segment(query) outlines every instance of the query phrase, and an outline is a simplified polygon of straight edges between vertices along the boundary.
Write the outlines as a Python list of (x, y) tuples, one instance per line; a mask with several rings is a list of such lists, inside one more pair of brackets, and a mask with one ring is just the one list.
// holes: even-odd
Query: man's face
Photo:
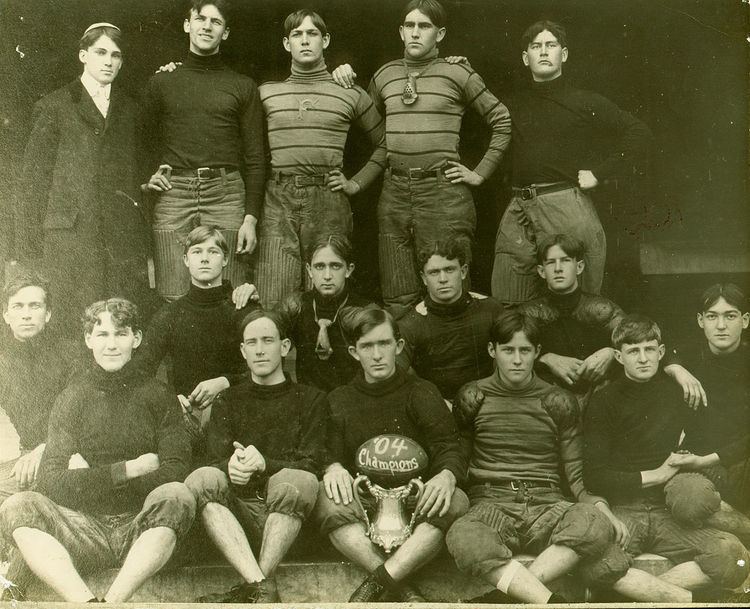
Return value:
[(278, 328), (272, 320), (266, 317), (262, 317), (253, 321), (246, 326), (243, 332), (243, 341), (240, 348), (242, 354), (248, 365), (254, 380), (261, 381), (269, 377), (281, 369), (282, 363), (282, 358), (288, 354), (291, 344), (289, 339), (281, 339)]
[(429, 259), (421, 272), (421, 277), (431, 299), (436, 302), (447, 304), (455, 302), (462, 296), (463, 282), (468, 271), (468, 265), (461, 265), (458, 259), (450, 260), (440, 255), (433, 255)]
[(21, 289), (9, 298), (7, 305), (7, 309), (3, 314), (4, 320), (11, 330), (16, 340), (23, 341), (29, 340), (43, 331), (51, 316), (51, 312), (47, 308), (45, 291), (40, 287), (34, 286), (28, 286)]
[(190, 51), (198, 55), (207, 56), (218, 53), (221, 42), (227, 39), (229, 34), (229, 29), (223, 16), (215, 5), (209, 4), (203, 6), (199, 12), (191, 10), (189, 19), (185, 20), (183, 28), (185, 32), (189, 34), (190, 44)]
[(566, 47), (562, 47), (554, 35), (545, 29), (537, 35), (522, 54), (523, 63), (530, 68), (534, 80), (539, 82), (552, 80), (560, 76), (562, 72), (562, 64), (568, 59), (568, 51)]
[(213, 287), (221, 284), (222, 273), (224, 268), (227, 264), (227, 260), (223, 251), (213, 238), (191, 246), (183, 257), (184, 262), (188, 269), (193, 283), (200, 287)]
[(537, 266), (538, 273), (541, 278), (545, 280), (549, 289), (554, 292), (561, 294), (572, 293), (578, 286), (578, 276), (584, 271), (584, 261), (570, 257), (559, 245), (554, 245), (548, 249), (542, 264)]
[(407, 14), (403, 24), (399, 28), (399, 34), (405, 46), (405, 52), (408, 57), (415, 60), (420, 59), (430, 54), (440, 41), (444, 38), (446, 31), (444, 27), (439, 28), (434, 25), (429, 17), (417, 9), (416, 9)]
[(115, 325), (110, 313), (106, 311), (99, 315), (99, 320), (90, 334), (85, 334), (85, 344), (91, 350), (95, 360), (100, 367), (108, 372), (114, 372), (120, 370), (130, 361), (133, 352), (140, 344), (142, 337), (141, 331), (134, 334), (131, 327), (122, 327)]
[(324, 37), (319, 29), (314, 25), (310, 16), (306, 16), (298, 27), (294, 28), (283, 40), (284, 47), (291, 55), (293, 63), (300, 66), (313, 66), (319, 64), (323, 58), (323, 52), (329, 45), (330, 41), (330, 37), (327, 33)]
[(349, 346), (349, 352), (362, 366), (366, 382), (371, 383), (390, 378), (396, 372), (396, 357), (403, 349), (403, 339), (396, 340), (391, 326), (388, 322), (384, 322), (365, 334), (359, 339), (354, 347)]
[(538, 345), (533, 345), (522, 331), (517, 331), (509, 342), (501, 344), (489, 342), (488, 351), (491, 357), (495, 360), (497, 372), (503, 385), (512, 388), (519, 388), (525, 386), (531, 379), (533, 372), (534, 361), (538, 357), (540, 349)]
[(354, 264), (347, 265), (345, 261), (333, 251), (329, 245), (318, 250), (313, 256), (311, 262), (307, 264), (307, 271), (312, 281), (314, 287), (322, 296), (333, 297), (342, 293), (345, 287), (346, 281), (351, 275), (354, 269)]
[(99, 39), (86, 50), (79, 50), (79, 60), (84, 66), (84, 70), (101, 85), (106, 85), (112, 83), (118, 74), (123, 62), (122, 52), (115, 42), (106, 35), (102, 35)]
[(727, 302), (724, 297), (720, 297), (708, 310), (697, 315), (698, 324), (703, 330), (709, 345), (710, 350), (715, 354), (721, 354), (734, 352), (739, 347), (743, 330), (748, 328), (750, 320), (750, 313), (746, 312), (744, 314), (736, 307)]
[(623, 366), (625, 375), (631, 380), (638, 382), (646, 382), (656, 375), (659, 369), (659, 363), (665, 352), (665, 347), (655, 339), (648, 341), (643, 341), (639, 343), (633, 344), (624, 343), (621, 348), (614, 351), (615, 357)]

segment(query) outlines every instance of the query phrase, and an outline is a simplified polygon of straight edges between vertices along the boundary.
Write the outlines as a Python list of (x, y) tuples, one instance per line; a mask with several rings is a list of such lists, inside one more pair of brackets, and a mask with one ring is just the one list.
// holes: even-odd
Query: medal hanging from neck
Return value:
[(417, 86), (417, 77), (419, 76), (419, 72), (407, 72), (407, 77), (401, 97), (402, 100), (405, 105), (411, 105), (418, 99)]

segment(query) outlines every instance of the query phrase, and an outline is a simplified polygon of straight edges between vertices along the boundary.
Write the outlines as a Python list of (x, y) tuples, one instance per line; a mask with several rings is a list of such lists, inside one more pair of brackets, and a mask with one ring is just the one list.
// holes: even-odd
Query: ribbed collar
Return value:
[(409, 68), (419, 69), (427, 66), (435, 60), (438, 56), (439, 52), (437, 47), (426, 56), (418, 60), (414, 60), (407, 56), (406, 52), (404, 52), (404, 60), (406, 64)]
[(262, 385), (253, 381), (251, 375), (248, 373), (246, 387), (249, 392), (263, 400), (275, 399), (286, 393), (292, 388), (293, 384), (289, 377), (285, 376), (282, 383), (271, 385)]
[(534, 92), (542, 95), (559, 91), (567, 87), (567, 81), (562, 74), (560, 76), (550, 81), (546, 81), (538, 82), (531, 79), (531, 87)]
[(143, 383), (146, 377), (145, 373), (136, 366), (132, 365), (132, 360), (121, 369), (115, 372), (110, 372), (103, 370), (96, 362), (92, 363), (86, 374), (88, 378), (96, 388), (105, 392), (110, 393), (126, 389)]
[(287, 78), (287, 82), (295, 82), (302, 83), (317, 82), (332, 81), (332, 75), (327, 70), (325, 62), (321, 60), (321, 63), (312, 70), (301, 70), (292, 63), (290, 76)]
[(549, 300), (551, 305), (563, 313), (569, 315), (580, 303), (582, 293), (580, 287), (577, 287), (573, 292), (565, 294), (561, 294), (551, 291), (548, 292)]
[(472, 303), (473, 299), (469, 293), (464, 292), (458, 300), (452, 303), (441, 303), (434, 301), (429, 295), (425, 295), (424, 302), (429, 313), (433, 314), (440, 317), (455, 317), (463, 313), (469, 306)]
[(487, 381), (485, 394), (500, 396), (521, 396), (528, 397), (538, 393), (548, 391), (549, 385), (540, 379), (533, 373), (527, 384), (519, 388), (511, 387), (503, 383), (497, 370), (493, 374)]
[(223, 280), (222, 285), (210, 288), (200, 288), (192, 284), (188, 292), (183, 300), (188, 303), (196, 307), (203, 308), (212, 308), (231, 299), (232, 289), (231, 283), (227, 280)]
[(351, 382), (356, 389), (368, 395), (377, 396), (383, 396), (392, 393), (397, 390), (409, 380), (409, 375), (397, 367), (395, 373), (387, 379), (373, 383), (369, 383), (365, 380), (363, 371), (361, 369)]
[(35, 357), (44, 349), (52, 348), (51, 347), (47, 328), (29, 340), (23, 341), (17, 340), (9, 329), (6, 328), (3, 333), (1, 348), (15, 359), (26, 359), (30, 357)]
[(224, 63), (220, 53), (207, 56), (198, 55), (190, 51), (189, 50), (188, 55), (183, 64), (187, 68), (203, 70), (216, 70), (224, 68)]
[(660, 369), (655, 376), (648, 381), (644, 382), (637, 382), (630, 379), (623, 373), (620, 380), (622, 391), (624, 395), (639, 402), (640, 403), (645, 400), (649, 402), (653, 401), (653, 397), (655, 394), (666, 381), (664, 375)]

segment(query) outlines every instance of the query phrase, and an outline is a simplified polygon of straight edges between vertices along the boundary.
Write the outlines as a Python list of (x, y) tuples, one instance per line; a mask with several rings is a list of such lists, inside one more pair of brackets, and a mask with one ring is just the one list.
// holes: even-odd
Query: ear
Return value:
[(534, 360), (536, 360), (539, 358), (541, 351), (541, 344), (537, 344), (535, 349)]
[(405, 38), (404, 29), (403, 25), (400, 25), (399, 28), (399, 35), (401, 39), (401, 40), (405, 42)]
[(523, 51), (522, 54), (522, 60), (525, 66), (529, 67), (529, 60), (527, 51)]
[(284, 36), (282, 40), (282, 44), (284, 48), (287, 52), (291, 52), (291, 48), (290, 43), (288, 37)]
[(349, 347), (348, 345), (348, 352), (355, 360), (360, 361), (361, 361), (359, 355), (358, 355), (355, 347), (350, 345)]
[[(8, 310), (6, 309), (3, 313), (3, 318), (6, 324), (10, 324)], [(49, 311), (48, 314), (49, 316)]]
[[(697, 322), (700, 328), (704, 329), (704, 324), (703, 315), (702, 313), (698, 313), (697, 316)], [(747, 325), (743, 326), (746, 327), (747, 327)]]
[(190, 33), (190, 24), (189, 19), (185, 19), (183, 23), (183, 31), (186, 33)]
[(620, 349), (614, 348), (613, 350), (614, 356), (618, 363), (622, 365), (623, 364), (622, 353)]
[(291, 341), (289, 338), (285, 338), (281, 340), (281, 346), (280, 350), (281, 354), (282, 357), (286, 357), (291, 349)]
[(222, 41), (224, 41), (228, 39), (230, 32), (229, 28), (227, 26), (224, 31), (222, 35)]
[(401, 338), (397, 340), (396, 345), (396, 355), (399, 355), (403, 350), (405, 343), (405, 339)]
[(183, 254), (183, 262), (185, 266), (185, 267), (189, 267), (187, 254)]
[(495, 357), (495, 347), (494, 342), (490, 341), (487, 346), (488, 353), (493, 360)]
[(246, 363), (248, 358), (246, 353), (245, 348), (244, 342), (241, 342), (240, 345), (240, 352), (243, 358), (246, 361)]
[(347, 268), (345, 274), (345, 278), (348, 279), (353, 273), (355, 268), (355, 264), (354, 263), (350, 263)]
[(446, 34), (446, 27), (441, 27), (443, 28), (439, 28), (437, 34), (436, 39), (437, 43), (441, 42), (444, 38)]
[(563, 47), (561, 54), (561, 58), (563, 63), (565, 63), (567, 61), (568, 55), (568, 51), (567, 47)]
[(462, 264), (460, 271), (462, 280), (465, 280), (468, 274), (468, 264), (464, 264), (463, 266)]
[(659, 362), (664, 357), (665, 353), (665, 345), (660, 343), (658, 352), (659, 354)]
[(742, 325), (743, 329), (747, 329), (750, 323), (750, 313), (744, 313), (742, 316)]
[(91, 338), (91, 334), (89, 333), (85, 333), (84, 336), (85, 343), (88, 349), (92, 349)]
[(583, 260), (577, 260), (576, 265), (576, 275), (579, 276), (583, 273), (585, 265), (585, 261)]
[(310, 264), (308, 263), (306, 263), (305, 268), (306, 266), (307, 273), (310, 279), (312, 279), (312, 269)]
[(423, 271), (420, 271), (420, 276), (422, 281), (425, 286), (427, 285), (427, 282), (426, 277)]
[(223, 256), (222, 266), (223, 268), (227, 266), (228, 262), (228, 256), (226, 255)]
[(82, 49), (80, 49), (78, 57), (79, 57), (79, 61), (83, 64), (85, 64), (87, 59), (87, 51)]
[(51, 310), (47, 309), (45, 315), (45, 323), (49, 323), (49, 322), (51, 318), (52, 314)]
[(330, 34), (326, 34), (323, 38), (323, 49), (327, 49), (330, 43), (331, 38)]
[(142, 343), (143, 335), (142, 331), (138, 330), (134, 335), (134, 338), (133, 349), (137, 349), (140, 345)]
[(544, 280), (546, 281), (546, 278), (544, 272), (544, 266), (540, 264), (541, 265), (537, 265), (537, 272), (540, 277)]

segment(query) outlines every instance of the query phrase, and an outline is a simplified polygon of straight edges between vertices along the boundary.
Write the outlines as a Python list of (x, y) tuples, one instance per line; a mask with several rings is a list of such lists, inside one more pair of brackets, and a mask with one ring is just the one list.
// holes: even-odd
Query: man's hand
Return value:
[[(252, 469), (252, 471), (260, 473), (264, 472), (266, 468), (266, 462), (263, 456), (254, 445), (249, 445), (243, 449), (243, 453), (242, 460), (244, 464)], [(235, 443), (235, 449), (238, 445), (242, 446), (238, 443)]]
[(170, 190), (172, 186), (170, 181), (172, 168), (169, 164), (161, 164), (156, 173), (151, 176), (147, 185), (148, 189), (157, 192), (164, 192)]
[(86, 469), (90, 468), (88, 462), (84, 459), (80, 453), (74, 453), (69, 459), (68, 468), (69, 470), (80, 469)]
[(581, 190), (587, 190), (595, 188), (598, 184), (598, 180), (590, 170), (579, 170), (578, 175), (578, 183)]
[(238, 443), (235, 443), (235, 450), (228, 462), (228, 472), (230, 480), (233, 484), (244, 486), (246, 486), (255, 472), (250, 466), (243, 461), (244, 453), (244, 447), (237, 448)]
[(468, 59), (464, 56), (455, 56), (451, 55), (453, 56), (448, 56), (444, 58), (447, 63), (452, 64), (457, 64), (461, 63), (469, 65)]
[(255, 285), (246, 282), (234, 289), (232, 293), (232, 301), (235, 305), (235, 309), (238, 310), (246, 306), (250, 301), (257, 302), (259, 301), (259, 294)]
[(626, 548), (630, 540), (631, 535), (626, 525), (614, 515), (607, 504), (602, 501), (598, 501), (595, 505), (611, 522), (615, 531), (615, 542), (623, 548)]
[(704, 469), (710, 466), (718, 464), (720, 461), (718, 454), (714, 453), (707, 455), (701, 456), (686, 452), (681, 452), (677, 453), (673, 453), (668, 461), (671, 466), (679, 468), (682, 470), (697, 470)]
[(256, 229), (257, 219), (253, 216), (249, 214), (245, 216), (242, 224), (238, 231), (237, 246), (236, 253), (243, 253), (250, 254), (254, 251), (257, 244)]
[(230, 386), (228, 379), (223, 376), (199, 382), (188, 397), (189, 402), (195, 407), (202, 410), (209, 406), (220, 392), (226, 389)]
[(658, 468), (641, 472), (642, 486), (644, 488), (661, 485), (667, 482), (680, 471), (681, 468), (671, 465), (671, 460), (680, 455), (672, 452)]
[(442, 516), (446, 514), (450, 506), (451, 499), (456, 486), (456, 480), (454, 474), (448, 470), (443, 470), (425, 483), (424, 491), (420, 500), (415, 509), (420, 514), (430, 517), (437, 515)]
[(126, 471), (126, 477), (129, 479), (137, 478), (157, 470), (159, 467), (159, 459), (157, 454), (153, 453), (145, 453), (135, 459), (127, 461), (125, 465)]
[(37, 477), (42, 457), (46, 444), (42, 443), (32, 450), (19, 458), (16, 462), (11, 471), (11, 475), (16, 481), (19, 487), (23, 489), (29, 488), (33, 484)]
[(182, 62), (171, 62), (161, 66), (154, 72), (157, 73), (164, 72), (169, 73), (175, 71), (178, 67), (182, 65)]
[(467, 167), (456, 161), (446, 161), (451, 167), (445, 170), (444, 173), (445, 177), (455, 184), (458, 183), (465, 183), (472, 186), (479, 186), (484, 182), (484, 178), (474, 171), (467, 168)]
[(334, 501), (334, 503), (347, 505), (353, 501), (353, 492), (352, 485), (353, 479), (350, 473), (339, 463), (334, 463), (327, 468), (323, 478), (324, 487), (328, 498)]
[(553, 353), (546, 353), (538, 360), (542, 363), (545, 364), (556, 377), (569, 385), (571, 385), (578, 381), (580, 377), (580, 371), (583, 361), (576, 358), (558, 355)]
[(690, 408), (697, 410), (700, 405), (707, 406), (707, 395), (699, 380), (695, 377), (686, 369), (682, 366), (678, 364), (671, 364), (664, 367), (664, 372), (669, 376), (673, 378), (683, 390), (683, 398)]
[(605, 347), (589, 355), (582, 363), (578, 371), (580, 377), (592, 383), (599, 383), (605, 376), (614, 359), (614, 349), (610, 347)]
[(357, 75), (350, 64), (342, 64), (332, 71), (332, 77), (336, 83), (345, 88), (351, 88), (354, 86)]
[(331, 191), (335, 192), (340, 190), (350, 197), (358, 193), (361, 189), (360, 185), (356, 181), (347, 179), (341, 170), (335, 169), (328, 172), (327, 185)]

